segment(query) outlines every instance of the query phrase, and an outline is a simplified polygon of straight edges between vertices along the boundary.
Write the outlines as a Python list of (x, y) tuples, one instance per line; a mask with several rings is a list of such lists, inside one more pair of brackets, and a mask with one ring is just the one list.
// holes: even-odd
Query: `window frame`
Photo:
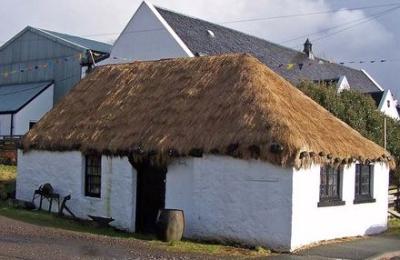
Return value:
[[(367, 203), (371, 203), (376, 202), (376, 201), (373, 196), (374, 171), (374, 166), (373, 164), (369, 164), (365, 165), (366, 164), (357, 163), (355, 166), (355, 172), (354, 199), (354, 204)], [(365, 167), (368, 167), (368, 194), (363, 194), (362, 189), (363, 182), (362, 181), (362, 173), (363, 167), (365, 170)]]
[[(90, 154), (85, 156), (84, 181), (85, 181), (84, 186), (84, 192), (86, 197), (101, 198), (101, 192), (102, 162), (102, 155)], [(93, 179), (98, 179), (96, 183), (93, 183)], [(94, 192), (92, 191), (97, 188), (99, 192)]]
[[(320, 171), (319, 197), (318, 207), (335, 206), (345, 205), (345, 203), (342, 199), (342, 189), (343, 185), (342, 181), (343, 167), (333, 167), (329, 165), (321, 166)], [(330, 176), (335, 176), (336, 180), (335, 182), (336, 188), (336, 195), (329, 194), (330, 186), (329, 182), (330, 180)], [(325, 194), (322, 193), (322, 188), (324, 185)], [(325, 177), (324, 183), (322, 182)]]

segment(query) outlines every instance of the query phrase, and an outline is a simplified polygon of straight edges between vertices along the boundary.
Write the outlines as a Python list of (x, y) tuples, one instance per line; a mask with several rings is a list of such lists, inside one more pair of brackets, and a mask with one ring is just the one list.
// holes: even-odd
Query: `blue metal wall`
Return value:
[(56, 102), (70, 90), (81, 78), (81, 66), (80, 53), (83, 57), (85, 53), (47, 38), (43, 36), (28, 30), (10, 44), (0, 51), (0, 85), (9, 84), (16, 84), (47, 81), (54, 80), (54, 102)]

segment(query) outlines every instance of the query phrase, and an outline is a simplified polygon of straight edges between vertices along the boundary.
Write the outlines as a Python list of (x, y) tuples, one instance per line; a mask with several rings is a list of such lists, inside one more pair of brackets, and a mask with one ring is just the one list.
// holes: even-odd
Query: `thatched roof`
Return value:
[(348, 163), (357, 160), (381, 161), (394, 165), (389, 153), (379, 146), (366, 138), (335, 117), (256, 59), (246, 54), (227, 55), (177, 59), (104, 66), (98, 68), (83, 80), (23, 138), (22, 144), (25, 151), (32, 149), (39, 149), (60, 151), (73, 150), (119, 155), (132, 155), (136, 158), (151, 155), (164, 159), (179, 156), (198, 156), (204, 153), (226, 154), (245, 159), (256, 158), (284, 166), (306, 167), (313, 163)]

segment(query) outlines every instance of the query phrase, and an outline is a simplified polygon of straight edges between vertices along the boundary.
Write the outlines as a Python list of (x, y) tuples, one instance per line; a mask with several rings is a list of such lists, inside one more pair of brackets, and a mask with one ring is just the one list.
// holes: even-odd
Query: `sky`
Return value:
[[(236, 29), (298, 50), (302, 50), (302, 45), (307, 37), (312, 41), (314, 55), (336, 62), (351, 61), (348, 66), (367, 70), (383, 88), (392, 90), (396, 97), (400, 98), (400, 0), (246, 0), (206, 0), (198, 1), (176, 0), (149, 0), (153, 4)], [(62, 1), (46, 0), (1, 0), (0, 17), (0, 44), (2, 44), (28, 25), (54, 31), (87, 37), (92, 39), (111, 43), (115, 40), (140, 4), (141, 0), (66, 0)], [(387, 60), (387, 62), (363, 63), (359, 61)], [(318, 13), (318, 14), (292, 17), (292, 15), (305, 14)], [(287, 16), (282, 18), (270, 18), (277, 16)], [(354, 10), (360, 7), (370, 7), (362, 9)]]

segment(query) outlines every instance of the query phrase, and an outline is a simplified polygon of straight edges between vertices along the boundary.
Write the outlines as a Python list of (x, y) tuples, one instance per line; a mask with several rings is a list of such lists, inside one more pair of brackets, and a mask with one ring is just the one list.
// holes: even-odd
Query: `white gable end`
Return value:
[(122, 63), (134, 60), (157, 60), (165, 58), (186, 57), (192, 57), (194, 56), (183, 42), (172, 29), (164, 19), (150, 3), (143, 2), (137, 10), (113, 46), (111, 53), (110, 58), (101, 64), (114, 63)]
[(344, 90), (350, 90), (350, 86), (346, 77), (347, 76), (341, 76), (339, 79), (339, 80), (337, 84), (338, 93), (342, 92)]
[(397, 104), (397, 100), (394, 99), (392, 94), (390, 90), (386, 90), (384, 93), (379, 105), (378, 110), (388, 116), (394, 119), (400, 119), (398, 112), (396, 108)]

